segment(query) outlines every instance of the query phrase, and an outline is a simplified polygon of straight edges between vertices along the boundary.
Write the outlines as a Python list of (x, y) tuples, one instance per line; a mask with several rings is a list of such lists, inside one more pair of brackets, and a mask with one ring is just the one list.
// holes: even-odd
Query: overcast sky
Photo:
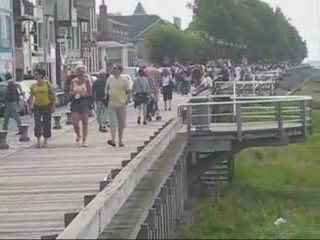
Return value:
[[(281, 8), (286, 16), (291, 19), (291, 23), (296, 27), (304, 39), (306, 39), (308, 43), (309, 54), (309, 58), (314, 59), (320, 59), (320, 17), (318, 13), (320, 9), (320, 0), (262, 0), (268, 3), (273, 7), (278, 6)], [(177, 16), (182, 18), (182, 23), (184, 28), (188, 26), (192, 18), (192, 12), (186, 8), (187, 3), (192, 0), (141, 0), (142, 3), (145, 9), (148, 14), (156, 14), (170, 21), (173, 21), (173, 17)], [(140, 0), (104, 0), (108, 6), (108, 11), (114, 13), (118, 12), (124, 15), (128, 14), (132, 14), (136, 6)], [(96, 0), (98, 6), (103, 1), (101, 0)]]

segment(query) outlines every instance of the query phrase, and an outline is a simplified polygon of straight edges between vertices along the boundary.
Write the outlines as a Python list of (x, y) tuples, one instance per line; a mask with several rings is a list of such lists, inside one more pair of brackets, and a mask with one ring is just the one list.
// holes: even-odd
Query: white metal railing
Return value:
[(271, 96), (275, 94), (275, 89), (276, 81), (274, 80), (269, 80), (265, 81), (236, 81), (228, 82), (218, 81), (214, 82), (214, 93), (218, 95), (221, 94), (225, 95), (228, 94), (234, 96)]
[[(308, 135), (308, 130), (312, 124), (312, 113), (311, 104), (312, 98), (305, 96), (272, 96), (265, 97), (261, 96), (255, 97), (237, 97), (235, 98), (225, 95), (221, 101), (216, 101), (222, 96), (213, 96), (192, 98), (188, 104), (179, 106), (179, 116), (184, 110), (187, 120), (187, 125), (188, 133), (201, 130), (215, 130), (220, 127), (230, 128), (230, 131), (236, 131), (240, 140), (242, 139), (242, 135), (244, 130), (252, 129), (256, 126), (269, 128), (271, 126), (279, 131), (281, 136), (285, 134), (286, 127), (297, 127), (301, 129), (304, 136)], [(234, 105), (236, 110), (234, 111)]]

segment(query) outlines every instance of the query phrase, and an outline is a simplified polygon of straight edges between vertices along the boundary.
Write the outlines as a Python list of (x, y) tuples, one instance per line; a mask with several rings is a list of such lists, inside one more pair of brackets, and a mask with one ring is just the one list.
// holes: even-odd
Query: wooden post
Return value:
[(211, 108), (210, 110), (211, 105), (209, 103), (207, 106), (207, 111), (208, 117), (207, 115), (208, 121), (207, 119), (208, 123), (208, 129), (210, 129), (211, 117)]
[(164, 239), (164, 233), (163, 216), (164, 218), (163, 212), (162, 199), (160, 198), (156, 198), (155, 201), (154, 205), (156, 210), (157, 216), (157, 230), (156, 239)]
[(142, 224), (140, 230), (139, 235), (138, 233), (137, 239), (149, 239), (149, 228), (148, 224)]
[(309, 99), (307, 107), (309, 108), (309, 121), (307, 121), (309, 125), (308, 124), (309, 130), (309, 134), (312, 135), (313, 133), (313, 127), (312, 114), (313, 116), (312, 108), (313, 110), (312, 105), (312, 101), (310, 100)]
[(147, 217), (146, 221), (149, 227), (149, 233), (150, 239), (155, 239), (156, 233), (157, 222), (156, 209), (152, 208), (149, 211), (149, 213)]
[(302, 133), (304, 137), (306, 137), (308, 133), (307, 126), (307, 105), (306, 100), (302, 100), (304, 101), (301, 101), (301, 112), (302, 128)]
[(237, 126), (238, 140), (241, 141), (242, 141), (243, 136), (242, 135), (242, 108), (241, 103), (237, 103), (236, 106), (236, 114)]
[(191, 130), (192, 118), (192, 112), (191, 114), (192, 109), (191, 107), (187, 107), (187, 130), (188, 140), (191, 134)]
[(67, 125), (71, 125), (73, 123), (72, 119), (72, 115), (71, 111), (67, 111), (66, 114), (67, 118), (66, 123)]
[(283, 118), (282, 105), (282, 103), (280, 102), (276, 102), (276, 113), (278, 124), (278, 129), (280, 137), (283, 138), (284, 136)]
[(55, 125), (54, 125), (53, 129), (59, 130), (62, 129), (61, 122), (60, 124), (61, 116), (62, 115), (55, 115), (53, 116)]
[(4, 130), (0, 130), (0, 148), (1, 150), (5, 150), (9, 149), (9, 145), (7, 143), (6, 138), (8, 134), (8, 132)]
[(228, 160), (228, 165), (229, 181), (231, 182), (233, 180), (234, 176), (234, 157), (230, 157)]

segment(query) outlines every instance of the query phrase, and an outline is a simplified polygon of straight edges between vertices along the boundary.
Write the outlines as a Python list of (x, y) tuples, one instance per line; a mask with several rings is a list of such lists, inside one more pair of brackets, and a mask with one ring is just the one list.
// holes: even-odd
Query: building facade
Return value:
[(120, 63), (124, 66), (140, 66), (148, 64), (149, 62), (147, 47), (144, 41), (146, 34), (160, 24), (164, 24), (173, 25), (180, 29), (181, 26), (181, 18), (174, 18), (174, 22), (173, 24), (163, 19), (156, 15), (151, 14), (147, 14), (140, 1), (132, 15), (115, 15), (108, 13), (104, 0), (99, 10), (98, 25), (98, 52), (99, 66), (103, 68), (107, 62)]
[(13, 4), (14, 28), (14, 42), (15, 46), (14, 50), (15, 62), (15, 76), (18, 81), (23, 80), (24, 76), (28, 71), (32, 69), (32, 49), (31, 45), (33, 41), (32, 29), (34, 18), (34, 6), (32, 2), (28, 0), (12, 0)]
[(0, 9), (0, 75), (1, 79), (4, 79), (4, 75), (8, 73), (10, 73), (13, 77), (14, 73), (14, 55), (13, 32), (13, 8), (12, 1), (10, 0), (1, 0)]

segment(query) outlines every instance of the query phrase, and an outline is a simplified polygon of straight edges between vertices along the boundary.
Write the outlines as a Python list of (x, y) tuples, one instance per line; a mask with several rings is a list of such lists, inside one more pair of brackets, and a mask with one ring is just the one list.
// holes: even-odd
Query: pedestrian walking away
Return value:
[(105, 97), (105, 88), (107, 80), (109, 76), (104, 70), (99, 71), (98, 79), (94, 82), (93, 87), (93, 96), (95, 100), (96, 109), (97, 121), (99, 125), (99, 131), (102, 132), (107, 132), (107, 128), (106, 124), (110, 124), (108, 122), (107, 107), (103, 104), (103, 100)]
[(134, 81), (132, 90), (133, 94), (134, 103), (134, 107), (137, 108), (138, 115), (137, 122), (140, 126), (141, 122), (141, 114), (142, 112), (143, 124), (147, 126), (147, 107), (149, 99), (150, 93), (149, 81), (148, 80), (145, 72), (143, 69), (139, 69), (138, 73), (138, 77)]
[(20, 124), (21, 126), (21, 121), (20, 116), (18, 112), (18, 107), (20, 95), (23, 97), (24, 95), (20, 85), (16, 84), (14, 80), (9, 80), (8, 83), (6, 93), (3, 100), (1, 101), (5, 103), (4, 117), (3, 126), (3, 130), (8, 130), (9, 123), (9, 119), (12, 118), (14, 119), (17, 125), (18, 130), (18, 134), (19, 134)]
[(111, 140), (108, 140), (108, 144), (114, 147), (116, 146), (116, 134), (118, 129), (118, 143), (120, 147), (124, 147), (123, 138), (124, 130), (126, 126), (126, 108), (129, 101), (131, 93), (129, 81), (122, 74), (124, 68), (120, 65), (115, 65), (112, 72), (112, 76), (108, 79), (105, 90), (106, 96), (108, 100), (108, 111), (110, 127), (111, 136)]
[[(164, 102), (165, 107), (165, 111), (169, 110), (170, 112), (172, 108), (172, 102), (174, 85), (173, 81), (170, 75), (170, 72), (166, 69), (164, 69), (162, 73), (162, 90)], [(168, 104), (169, 102), (169, 106), (168, 108)]]
[[(88, 124), (89, 124), (88, 120), (90, 108), (90, 98), (92, 95), (92, 87), (90, 77), (87, 73), (86, 67), (82, 65), (76, 66), (76, 77), (71, 81), (70, 90), (69, 94), (71, 99), (71, 108), (73, 123), (74, 130), (76, 134), (76, 142), (78, 143), (82, 140), (82, 146), (86, 147), (88, 146), (86, 141), (88, 133)], [(82, 122), (82, 137), (80, 131), (80, 122)]]
[(34, 119), (35, 123), (34, 132), (35, 136), (37, 139), (37, 147), (42, 147), (40, 142), (42, 135), (44, 138), (43, 147), (47, 146), (48, 140), (51, 136), (51, 119), (52, 113), (55, 109), (55, 94), (52, 86), (50, 82), (45, 78), (46, 74), (45, 70), (41, 69), (34, 69), (34, 77), (37, 82), (31, 86), (30, 91), (30, 97), (28, 101), (30, 106), (29, 109), (33, 109)]

